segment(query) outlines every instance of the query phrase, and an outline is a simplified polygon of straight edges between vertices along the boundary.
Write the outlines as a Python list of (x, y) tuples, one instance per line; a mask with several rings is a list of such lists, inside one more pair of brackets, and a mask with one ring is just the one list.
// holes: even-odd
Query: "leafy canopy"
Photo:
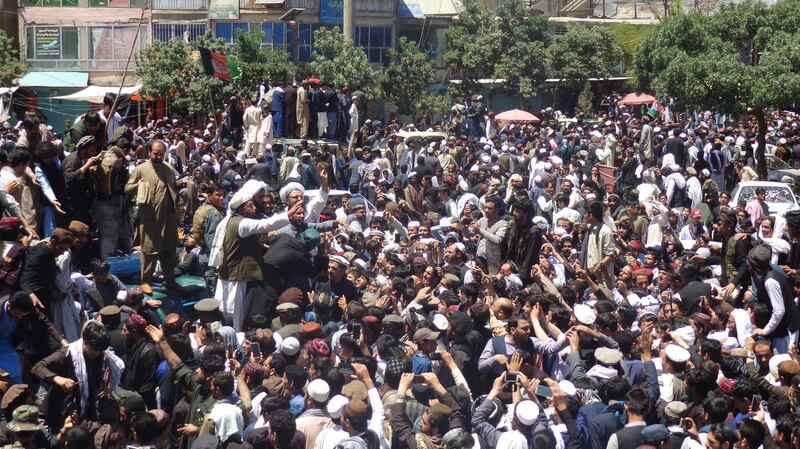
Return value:
[(552, 76), (562, 79), (575, 86), (581, 87), (590, 77), (605, 78), (614, 75), (617, 64), (621, 61), (623, 53), (613, 34), (604, 27), (587, 27), (582, 25), (574, 24), (568, 27), (566, 33), (554, 40), (553, 44), (547, 49)]
[(769, 110), (790, 106), (800, 100), (800, 0), (782, 0), (771, 7), (759, 2), (749, 1), (736, 5), (723, 5), (717, 14), (710, 16), (693, 13), (672, 16), (660, 24), (637, 48), (635, 60), (636, 83), (639, 89), (653, 91), (660, 95), (673, 97), (679, 106), (715, 110), (732, 113), (750, 112), (756, 119), (759, 128), (757, 158), (759, 175), (766, 176), (766, 166), (763, 154), (766, 124), (765, 115)]
[(10, 86), (15, 79), (23, 75), (27, 69), (26, 65), (19, 60), (14, 40), (8, 36), (4, 30), (0, 29), (0, 86)]
[(398, 50), (389, 52), (390, 63), (383, 73), (380, 82), (381, 91), (385, 100), (396, 106), (400, 114), (412, 114), (425, 109), (431, 100), (428, 88), (435, 80), (434, 66), (430, 58), (414, 43), (409, 41), (406, 37), (401, 37), (398, 42)]
[(314, 32), (314, 47), (309, 65), (311, 75), (318, 77), (322, 82), (330, 82), (337, 86), (347, 85), (353, 88), (361, 88), (369, 91), (376, 86), (377, 73), (370, 63), (364, 50), (350, 41), (343, 39), (341, 28), (335, 27), (330, 30), (321, 28)]

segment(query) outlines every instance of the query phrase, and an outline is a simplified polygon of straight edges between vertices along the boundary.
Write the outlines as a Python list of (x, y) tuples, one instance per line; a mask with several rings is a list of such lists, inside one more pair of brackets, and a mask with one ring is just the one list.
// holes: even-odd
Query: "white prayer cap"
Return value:
[(299, 352), (300, 348), (300, 344), (297, 338), (293, 337), (286, 337), (281, 343), (280, 347), (280, 351), (284, 354), (289, 356), (293, 356)]
[(332, 397), (328, 403), (326, 409), (328, 413), (331, 418), (336, 419), (341, 418), (345, 406), (349, 403), (349, 399), (345, 396), (340, 394)]
[(466, 247), (465, 249), (465, 245), (461, 242), (457, 242), (453, 244), (461, 253), (465, 253)]
[(787, 139), (785, 138), (780, 138), (779, 140), (779, 144), (784, 145), (787, 143)]
[(575, 386), (571, 381), (567, 380), (562, 380), (558, 382), (558, 384), (559, 388), (568, 396), (574, 396), (577, 392), (577, 390)]
[(432, 320), (434, 325), (439, 331), (443, 332), (447, 331), (448, 325), (448, 319), (442, 314), (438, 314), (438, 313), (434, 315), (433, 320)]
[(537, 404), (530, 400), (523, 400), (516, 404), (514, 408), (514, 415), (521, 424), (528, 426), (533, 425), (536, 421), (539, 415), (539, 408)]
[(683, 363), (689, 360), (690, 356), (689, 352), (685, 349), (681, 347), (676, 344), (668, 344), (664, 349), (666, 357), (671, 361), (678, 363)]
[(576, 318), (581, 324), (590, 325), (594, 324), (596, 319), (596, 315), (593, 309), (587, 305), (583, 304), (578, 304), (574, 306), (573, 312)]
[(210, 155), (207, 154), (202, 156), (202, 161), (206, 163), (210, 163), (211, 159)]
[(323, 403), (327, 401), (330, 393), (330, 388), (328, 384), (325, 380), (319, 379), (315, 379), (308, 384), (307, 389), (307, 393), (312, 399), (318, 403)]
[(708, 169), (704, 169), (700, 172), (706, 177), (710, 177), (710, 171)]
[(420, 222), (418, 221), (409, 221), (408, 226), (409, 228), (414, 227), (418, 227), (420, 226)]

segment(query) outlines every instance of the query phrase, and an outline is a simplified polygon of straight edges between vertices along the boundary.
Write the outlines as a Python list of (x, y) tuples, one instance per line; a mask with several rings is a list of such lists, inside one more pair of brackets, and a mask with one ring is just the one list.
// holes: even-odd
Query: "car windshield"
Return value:
[(766, 160), (768, 168), (771, 169), (779, 170), (792, 169), (787, 163), (780, 159), (774, 156), (769, 155)]
[(739, 201), (744, 201), (748, 202), (752, 200), (756, 197), (755, 190), (759, 187), (763, 187), (766, 192), (766, 203), (794, 203), (794, 197), (792, 192), (788, 187), (780, 186), (745, 186), (742, 187), (738, 197)]

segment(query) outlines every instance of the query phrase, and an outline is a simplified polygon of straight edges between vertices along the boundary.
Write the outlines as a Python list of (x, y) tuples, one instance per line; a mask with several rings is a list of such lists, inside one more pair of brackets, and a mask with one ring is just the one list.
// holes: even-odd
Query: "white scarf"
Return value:
[[(70, 344), (67, 350), (67, 354), (72, 361), (80, 392), (81, 398), (81, 414), (85, 414), (88, 401), (89, 389), (85, 361), (83, 354), (83, 339), (81, 338)], [(111, 348), (104, 350), (104, 355), (106, 359), (106, 364), (110, 371), (111, 375), (110, 383), (112, 391), (116, 389), (120, 382), (121, 374), (124, 369), (124, 362), (115, 355)]]

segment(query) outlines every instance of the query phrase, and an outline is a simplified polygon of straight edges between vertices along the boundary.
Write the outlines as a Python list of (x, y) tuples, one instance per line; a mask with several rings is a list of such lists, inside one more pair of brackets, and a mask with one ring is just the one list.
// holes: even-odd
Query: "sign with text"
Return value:
[(320, 22), (324, 24), (343, 24), (343, 18), (344, 0), (320, 0), (319, 6), (320, 10)]
[(35, 33), (35, 41), (36, 59), (60, 59), (61, 55), (61, 32), (60, 27), (37, 27)]
[(210, 0), (209, 9), (209, 18), (213, 20), (216, 19), (232, 19), (234, 20), (239, 19), (239, 0)]

